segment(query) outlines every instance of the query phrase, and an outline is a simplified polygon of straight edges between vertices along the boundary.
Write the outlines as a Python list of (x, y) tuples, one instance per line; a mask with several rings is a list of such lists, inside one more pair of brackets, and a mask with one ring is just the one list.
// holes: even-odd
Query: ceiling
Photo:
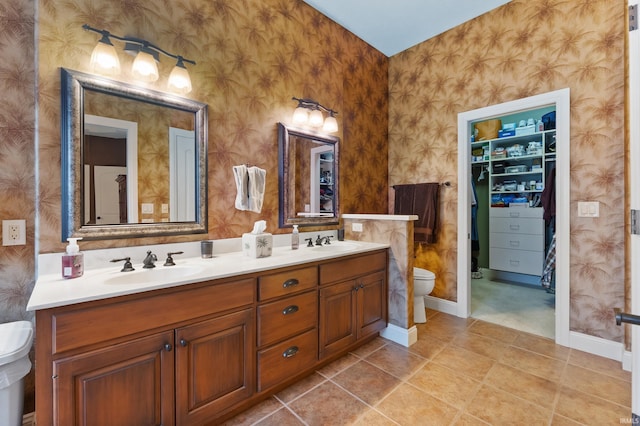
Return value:
[(359, 37), (372, 46), (388, 56), (392, 56), (411, 47), (498, 7), (509, 2), (509, 0), (366, 0), (302, 0), (306, 3)]

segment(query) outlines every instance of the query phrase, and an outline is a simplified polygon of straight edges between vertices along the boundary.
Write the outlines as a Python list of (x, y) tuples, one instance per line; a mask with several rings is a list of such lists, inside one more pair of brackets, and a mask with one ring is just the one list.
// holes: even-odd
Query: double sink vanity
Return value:
[(275, 247), (271, 257), (254, 259), (238, 251), (218, 253), (211, 259), (203, 259), (193, 253), (199, 243), (183, 243), (185, 255), (174, 257), (176, 266), (163, 266), (163, 252), (157, 247), (158, 266), (148, 271), (134, 262), (135, 272), (120, 272), (121, 264), (109, 264), (95, 269), (89, 266), (81, 278), (65, 280), (55, 270), (46, 271), (47, 260), (41, 261), (41, 272), (27, 309), (36, 311), (36, 391), (38, 424), (141, 424), (213, 424), (231, 417), (374, 337), (387, 325), (387, 281), (388, 245), (362, 242), (334, 242), (329, 245), (299, 248)]

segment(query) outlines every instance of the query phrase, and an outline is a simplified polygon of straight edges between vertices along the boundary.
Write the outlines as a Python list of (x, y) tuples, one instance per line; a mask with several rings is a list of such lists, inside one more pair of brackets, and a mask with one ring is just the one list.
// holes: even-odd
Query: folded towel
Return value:
[(249, 179), (248, 180), (248, 210), (255, 212), (260, 213), (262, 208), (264, 198), (266, 177), (266, 171), (257, 167), (253, 166), (247, 169)]
[(234, 166), (233, 169), (234, 177), (237, 189), (237, 194), (235, 200), (235, 207), (239, 210), (249, 210), (248, 175), (247, 167), (244, 165), (240, 165), (238, 166)]

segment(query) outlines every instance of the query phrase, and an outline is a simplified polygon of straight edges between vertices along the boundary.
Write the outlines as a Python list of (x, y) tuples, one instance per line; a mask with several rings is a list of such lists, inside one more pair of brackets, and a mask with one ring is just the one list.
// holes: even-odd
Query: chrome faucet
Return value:
[(330, 243), (330, 238), (332, 238), (332, 236), (325, 236), (323, 237), (319, 235), (318, 236), (315, 243), (316, 246), (321, 246), (324, 240), (325, 245), (329, 245)]
[(146, 257), (143, 261), (144, 266), (142, 267), (145, 269), (155, 268), (155, 266), (154, 262), (157, 261), (157, 256), (154, 254), (149, 250)]

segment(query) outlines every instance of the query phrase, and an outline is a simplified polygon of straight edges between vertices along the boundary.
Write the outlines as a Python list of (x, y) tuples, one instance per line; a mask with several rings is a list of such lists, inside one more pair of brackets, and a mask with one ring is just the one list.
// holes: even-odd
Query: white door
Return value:
[[(630, 127), (630, 186), (629, 190), (630, 198), (630, 206), (632, 210), (640, 211), (640, 121), (637, 117), (640, 117), (640, 30), (629, 31), (629, 113), (631, 118), (628, 122)], [(640, 414), (640, 326), (630, 325), (626, 329), (631, 332), (632, 368), (632, 412), (634, 417)], [(630, 237), (631, 285), (631, 314), (640, 315), (640, 235), (632, 233)], [(633, 5), (637, 8), (637, 0), (629, 0), (629, 6)]]
[(196, 151), (195, 132), (176, 128), (170, 128), (170, 201), (169, 210), (171, 222), (194, 222), (196, 218), (195, 204), (196, 198)]
[(127, 175), (127, 167), (103, 166), (94, 166), (94, 173), (95, 195), (96, 220), (96, 224), (116, 224), (120, 223), (119, 186), (117, 179), (119, 175)]

